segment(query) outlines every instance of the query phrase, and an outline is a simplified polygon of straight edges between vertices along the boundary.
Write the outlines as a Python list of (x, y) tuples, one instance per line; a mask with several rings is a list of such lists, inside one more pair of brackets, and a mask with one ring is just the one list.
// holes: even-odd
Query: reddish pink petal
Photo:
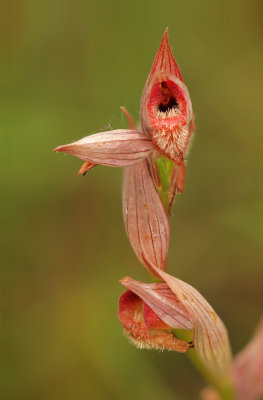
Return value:
[(156, 273), (160, 276), (176, 295), (191, 316), (193, 322), (194, 338), (194, 346), (197, 354), (200, 360), (207, 370), (220, 385), (229, 384), (231, 373), (231, 352), (227, 332), (223, 323), (209, 304), (199, 292), (191, 286), (184, 282), (156, 268), (155, 269)]
[(178, 339), (168, 330), (166, 326), (159, 326), (159, 320), (157, 327), (148, 328), (145, 323), (143, 310), (144, 306), (143, 302), (136, 294), (129, 290), (122, 294), (119, 301), (119, 309), (118, 313), (120, 321), (124, 328), (125, 332), (134, 344), (139, 348), (155, 349), (162, 350), (166, 349), (186, 353), (189, 348), (189, 344), (186, 342)]
[(153, 143), (159, 152), (179, 165), (182, 163), (187, 153), (192, 135), (192, 121), (193, 115), (192, 106), (188, 90), (182, 82), (171, 76), (164, 76), (159, 74), (148, 86), (146, 85), (141, 102), (141, 123), (143, 131), (152, 136)]
[(138, 325), (133, 328), (137, 329), (137, 332), (141, 331), (140, 336), (142, 337), (147, 334), (147, 329), (144, 325), (143, 315), (141, 311), (142, 309), (142, 300), (133, 292), (128, 290), (123, 293), (120, 298), (119, 303), (119, 308), (118, 313), (120, 321), (125, 330), (131, 332), (134, 323)]
[[(129, 277), (125, 277), (120, 281), (125, 287), (133, 292), (143, 300), (165, 324), (174, 329), (184, 329), (189, 330), (193, 329), (193, 326), (190, 315), (178, 298), (171, 290), (167, 284), (163, 283), (154, 283), (148, 284), (136, 281)], [(147, 326), (154, 325), (152, 320), (148, 320)], [(152, 315), (146, 314), (148, 317), (152, 318)]]
[(166, 28), (165, 32), (162, 39), (160, 46), (156, 55), (149, 75), (148, 80), (149, 81), (156, 72), (163, 72), (168, 73), (178, 78), (183, 82), (183, 78), (178, 65), (176, 62), (170, 47), (168, 37), (168, 28)]
[(234, 360), (233, 365), (233, 369), (234, 381), (238, 400), (260, 400), (263, 396), (263, 320), (262, 320), (255, 334), (249, 344), (238, 354)]
[(140, 161), (149, 155), (154, 149), (150, 138), (146, 135), (144, 133), (132, 130), (122, 130), (118, 130), (103, 132), (88, 136), (76, 142), (66, 145), (57, 147), (54, 151), (62, 152), (66, 152), (75, 156), (89, 163), (111, 166), (122, 167), (127, 166)]
[(165, 268), (168, 249), (170, 232), (169, 231), (169, 225), (166, 213), (154, 185), (149, 169), (148, 159), (124, 169), (123, 190), (123, 209), (124, 221), (128, 237), (135, 253), (140, 262), (150, 269), (152, 264), (162, 269)]
[(145, 324), (148, 329), (172, 329), (160, 318), (159, 318), (157, 314), (149, 307), (147, 303), (143, 302), (143, 310), (142, 308)]

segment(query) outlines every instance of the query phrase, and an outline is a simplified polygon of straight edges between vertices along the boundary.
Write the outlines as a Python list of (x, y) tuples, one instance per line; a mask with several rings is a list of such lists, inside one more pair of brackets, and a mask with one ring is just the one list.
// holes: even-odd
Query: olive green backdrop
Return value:
[(171, 222), (171, 238), (168, 261), (168, 271), (198, 288), (226, 323), (235, 354), (249, 339), (262, 312), (262, 149), (263, 145), (262, 128), (263, 57), (262, 46), (262, 1), (116, 1), (32, 1), (6, 1), (4, 17), (5, 40), (4, 63), (7, 94), (4, 101), (4, 193), (4, 294), (5, 374), (6, 382), (4, 398), (22, 400), (68, 400), (73, 399), (180, 400), (195, 399), (204, 383), (184, 356), (176, 353), (140, 351), (130, 345), (124, 336), (117, 315), (118, 299), (123, 290), (118, 280), (127, 275), (144, 282), (149, 278), (134, 256), (125, 234), (121, 209), (121, 169), (97, 167), (84, 177), (76, 176), (82, 162), (74, 157), (52, 153), (53, 148), (80, 138), (98, 130), (109, 123), (113, 129), (127, 126), (118, 107), (125, 106), (138, 121), (140, 96), (164, 30), (168, 26), (171, 45), (191, 95), (196, 117), (196, 132), (188, 162), (187, 186), (184, 193), (176, 201)]

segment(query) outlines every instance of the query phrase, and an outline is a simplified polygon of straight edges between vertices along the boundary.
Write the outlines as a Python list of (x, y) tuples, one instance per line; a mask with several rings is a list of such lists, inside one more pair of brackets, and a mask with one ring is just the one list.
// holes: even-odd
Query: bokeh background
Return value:
[(97, 167), (84, 177), (76, 176), (82, 162), (74, 157), (52, 153), (53, 148), (90, 134), (109, 124), (113, 129), (127, 126), (118, 107), (125, 106), (138, 121), (140, 96), (164, 30), (168, 26), (171, 45), (191, 95), (196, 117), (196, 133), (188, 163), (187, 185), (184, 193), (177, 199), (171, 224), (172, 233), (168, 261), (169, 272), (197, 287), (213, 306), (227, 325), (234, 353), (238, 352), (248, 341), (260, 317), (263, 302), (262, 283), (262, 150), (263, 146), (262, 125), (263, 60), (262, 43), (262, 2), (257, 0), (237, 1), (95, 1), (16, 1), (5, 2), (3, 24), (5, 29), (4, 60), (6, 87), (4, 123), (4, 168), (2, 176), (4, 187), (4, 289), (5, 381), (4, 398), (21, 400), (120, 399), (133, 400), (196, 399), (204, 383), (184, 355), (166, 352), (140, 351), (130, 345), (124, 336), (117, 315), (118, 299), (123, 290), (118, 280), (127, 275), (146, 282), (147, 275), (137, 261), (126, 238), (121, 211), (121, 169)]

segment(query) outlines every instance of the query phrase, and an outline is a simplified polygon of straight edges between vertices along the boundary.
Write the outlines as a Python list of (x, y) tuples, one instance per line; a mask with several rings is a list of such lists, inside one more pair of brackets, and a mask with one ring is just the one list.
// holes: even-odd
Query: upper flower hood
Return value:
[(158, 151), (179, 165), (183, 162), (187, 151), (194, 128), (193, 113), (189, 92), (183, 81), (182, 75), (171, 51), (168, 39), (168, 29), (166, 29), (160, 46), (154, 61), (142, 95), (140, 112), (142, 129), (151, 136), (154, 144)]

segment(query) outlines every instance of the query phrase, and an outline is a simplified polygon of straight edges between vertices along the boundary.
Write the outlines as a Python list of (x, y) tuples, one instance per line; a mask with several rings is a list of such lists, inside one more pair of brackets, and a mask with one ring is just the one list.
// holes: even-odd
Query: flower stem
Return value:
[(199, 372), (205, 379), (208, 383), (212, 385), (216, 389), (222, 400), (235, 400), (235, 398), (232, 386), (230, 381), (222, 383), (217, 381), (216, 380), (209, 372), (200, 361), (198, 357), (194, 348), (192, 348), (187, 352), (188, 357), (192, 363)]
[[(195, 367), (204, 378), (207, 382), (213, 386), (220, 396), (221, 400), (234, 400), (236, 399), (232, 385), (230, 380), (226, 382), (221, 382), (215, 379), (200, 361), (196, 352), (195, 347), (188, 349), (187, 355), (190, 360)], [(184, 340), (190, 342), (193, 338), (193, 331), (177, 330), (173, 330), (174, 335), (179, 339)]]
[(158, 192), (165, 209), (168, 214), (169, 206), (169, 199), (171, 187), (171, 181), (174, 165), (172, 161), (165, 157), (164, 156), (160, 156), (157, 160), (156, 158), (156, 164), (159, 172), (160, 182), (160, 187), (158, 188)]

